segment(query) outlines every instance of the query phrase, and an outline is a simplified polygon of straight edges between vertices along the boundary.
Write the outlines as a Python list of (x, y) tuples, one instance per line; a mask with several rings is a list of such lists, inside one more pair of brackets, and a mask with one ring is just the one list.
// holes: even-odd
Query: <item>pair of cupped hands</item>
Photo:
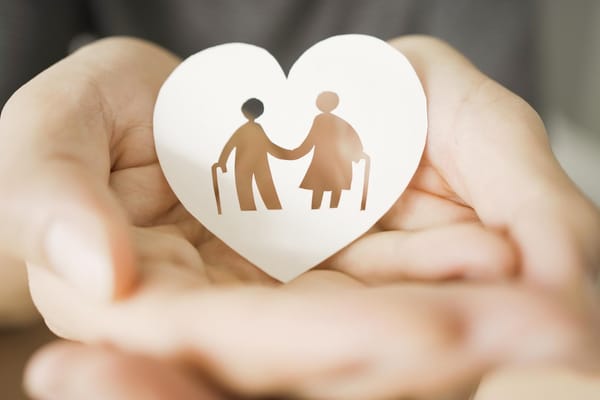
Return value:
[(27, 263), (31, 293), (48, 326), (60, 336), (75, 341), (51, 345), (33, 358), (26, 375), (26, 386), (34, 397), (44, 399), (219, 399), (231, 396), (290, 396), (302, 398), (353, 399), (450, 396), (464, 392), (490, 371), (503, 365), (549, 363), (593, 369), (598, 358), (595, 279), (600, 258), (600, 217), (597, 210), (575, 187), (554, 159), (541, 118), (522, 100), (482, 74), (460, 54), (442, 42), (427, 37), (405, 37), (390, 42), (407, 56), (419, 75), (428, 99), (429, 131), (424, 157), (408, 189), (372, 230), (315, 269), (286, 285), (279, 284), (237, 255), (196, 221), (177, 200), (162, 174), (153, 145), (152, 109), (161, 84), (181, 60), (159, 47), (136, 39), (111, 38), (88, 45), (44, 72), (20, 89), (6, 104), (0, 120), (0, 220), (0, 252)]

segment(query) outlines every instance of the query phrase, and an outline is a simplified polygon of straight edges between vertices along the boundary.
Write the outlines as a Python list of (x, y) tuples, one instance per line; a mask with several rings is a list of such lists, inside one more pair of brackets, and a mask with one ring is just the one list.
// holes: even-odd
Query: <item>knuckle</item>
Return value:
[(29, 136), (34, 133), (48, 135), (59, 135), (75, 124), (82, 125), (89, 128), (100, 122), (104, 123), (106, 119), (106, 111), (101, 93), (97, 87), (93, 71), (71, 62), (70, 58), (65, 60), (51, 67), (20, 88), (9, 98), (2, 111), (0, 127), (0, 134), (5, 141), (15, 141), (16, 137), (30, 142), (34, 139)]
[[(461, 348), (467, 336), (467, 328), (462, 317), (452, 308), (425, 302), (421, 304), (414, 304), (409, 307), (399, 307), (398, 304), (387, 306), (381, 308), (382, 313), (374, 315), (371, 311), (363, 316), (370, 326), (368, 336), (364, 338), (366, 343), (372, 341), (374, 337), (379, 337), (377, 343), (385, 344), (410, 342), (416, 351), (444, 351), (450, 349)], [(355, 308), (360, 310), (360, 304)]]

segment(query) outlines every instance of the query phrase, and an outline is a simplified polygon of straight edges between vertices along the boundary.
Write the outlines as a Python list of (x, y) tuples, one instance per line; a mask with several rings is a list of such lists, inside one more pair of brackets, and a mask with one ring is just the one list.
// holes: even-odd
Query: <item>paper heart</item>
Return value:
[[(282, 281), (289, 281), (328, 258), (367, 231), (394, 203), (406, 188), (418, 165), (425, 145), (427, 126), (426, 99), (416, 73), (402, 54), (381, 40), (365, 35), (341, 35), (321, 41), (306, 51), (294, 64), (287, 77), (274, 57), (262, 48), (247, 44), (233, 43), (209, 48), (188, 58), (167, 79), (159, 93), (154, 113), (154, 131), (157, 154), (167, 180), (182, 203), (205, 227), (244, 257), (270, 275)], [(227, 173), (218, 168), (219, 158)]]

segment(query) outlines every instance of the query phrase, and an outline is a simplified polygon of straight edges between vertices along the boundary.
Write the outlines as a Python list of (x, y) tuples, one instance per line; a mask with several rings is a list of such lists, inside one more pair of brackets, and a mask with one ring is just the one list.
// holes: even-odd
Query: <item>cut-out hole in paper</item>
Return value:
[(306, 138), (298, 148), (288, 150), (273, 143), (261, 125), (256, 121), (264, 112), (264, 105), (259, 99), (251, 98), (242, 105), (241, 110), (247, 122), (237, 129), (225, 145), (219, 157), (218, 162), (212, 165), (211, 174), (218, 215), (222, 213), (221, 200), (218, 177), (218, 167), (226, 174), (228, 159), (235, 148), (235, 179), (238, 202), (241, 211), (257, 211), (253, 188), (253, 180), (267, 210), (281, 210), (282, 206), (277, 192), (268, 158), (268, 154), (282, 160), (292, 161), (300, 159), (312, 151), (312, 160), (299, 188), (312, 191), (311, 210), (321, 209), (325, 191), (330, 193), (330, 201), (329, 208), (338, 208), (343, 190), (350, 190), (353, 176), (352, 164), (365, 160), (363, 187), (360, 209), (364, 211), (366, 207), (370, 169), (370, 158), (363, 150), (363, 146), (355, 129), (347, 122), (333, 113), (339, 103), (339, 97), (335, 92), (327, 91), (320, 93), (316, 100), (317, 107), (321, 113), (316, 116)]

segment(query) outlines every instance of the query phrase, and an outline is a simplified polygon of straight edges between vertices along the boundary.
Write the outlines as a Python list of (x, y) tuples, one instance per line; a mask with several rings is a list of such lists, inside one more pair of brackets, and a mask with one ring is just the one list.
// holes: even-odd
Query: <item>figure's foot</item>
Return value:
[(321, 207), (322, 200), (323, 196), (323, 192), (313, 191), (312, 202), (312, 206), (310, 207), (314, 210), (322, 208)]
[(268, 198), (263, 198), (263, 202), (268, 210), (281, 210), (282, 206), (276, 193), (274, 193), (273, 196), (267, 197)]
[[(241, 189), (239, 187), (238, 190), (238, 202), (241, 211), (256, 211), (257, 209), (255, 200), (251, 192), (239, 190)], [(240, 193), (242, 193), (242, 195), (239, 194)]]
[(333, 208), (338, 208), (340, 202), (341, 196), (341, 191), (333, 191), (331, 195), (330, 206), (330, 208), (335, 209)]

